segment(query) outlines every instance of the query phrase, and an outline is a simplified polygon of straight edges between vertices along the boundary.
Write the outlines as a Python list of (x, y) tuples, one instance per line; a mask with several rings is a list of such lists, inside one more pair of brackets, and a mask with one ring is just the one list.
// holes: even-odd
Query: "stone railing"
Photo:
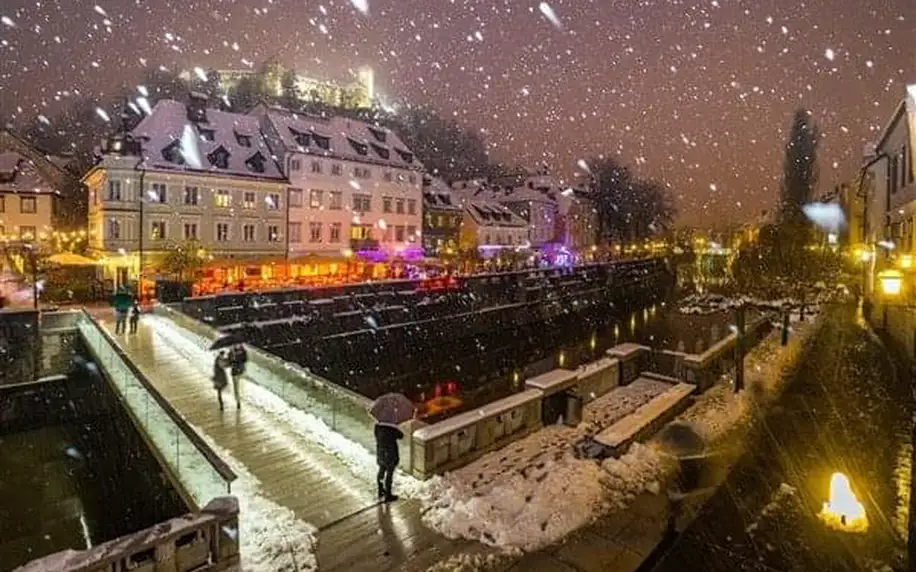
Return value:
[(411, 460), (409, 468), (416, 477), (424, 479), (433, 475), (461, 467), (488, 452), (502, 447), (562, 418), (566, 423), (574, 425), (578, 423), (583, 405), (605, 394), (620, 385), (626, 385), (639, 376), (638, 366), (642, 348), (631, 344), (624, 344), (608, 350), (609, 356), (571, 370), (559, 368), (526, 380), (526, 390), (432, 425), (427, 425), (414, 430), (411, 437)]
[[(357, 394), (320, 377), (295, 364), (281, 359), (259, 348), (247, 345), (249, 359), (246, 375), (247, 379), (269, 390), (294, 407), (315, 415), (322, 420), (333, 430), (360, 444), (370, 451), (375, 452), (374, 423), (368, 413), (372, 400)], [(167, 318), (179, 326), (203, 339), (208, 344), (221, 336), (216, 329), (189, 316), (168, 305), (159, 305), (154, 307), (154, 313)]]
[(37, 559), (19, 568), (15, 572), (118, 572), (125, 571), (148, 572), (213, 572), (238, 568), (240, 561), (239, 547), (238, 506), (236, 498), (231, 496), (213, 499), (199, 511), (162, 522), (147, 529), (112, 540), (84, 551), (67, 550)]

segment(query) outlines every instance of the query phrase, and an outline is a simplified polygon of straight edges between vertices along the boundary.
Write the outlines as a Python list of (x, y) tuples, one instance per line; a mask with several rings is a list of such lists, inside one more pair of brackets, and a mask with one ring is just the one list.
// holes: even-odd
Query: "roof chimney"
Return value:
[(202, 93), (192, 91), (189, 95), (189, 99), (186, 107), (187, 109), (187, 118), (194, 123), (207, 123), (207, 110), (208, 96)]

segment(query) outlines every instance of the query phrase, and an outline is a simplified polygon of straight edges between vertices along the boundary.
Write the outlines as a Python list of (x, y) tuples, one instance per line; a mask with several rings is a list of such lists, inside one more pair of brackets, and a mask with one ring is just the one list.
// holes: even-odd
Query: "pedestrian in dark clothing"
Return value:
[(398, 440), (402, 439), (405, 435), (395, 426), (384, 424), (376, 424), (374, 430), (377, 447), (377, 461), (379, 468), (377, 477), (378, 491), (378, 497), (386, 502), (392, 502), (398, 500), (398, 496), (392, 494), (392, 483), (394, 472), (399, 463), (399, 455)]
[(138, 326), (141, 310), (139, 304), (137, 300), (135, 300), (132, 307), (130, 311), (129, 324), (129, 330), (130, 334), (136, 334), (138, 330)]
[(248, 356), (243, 344), (236, 344), (232, 349), (230, 354), (231, 370), (233, 389), (235, 400), (237, 404), (237, 408), (240, 408), (240, 390), (241, 378), (245, 372), (248, 359)]
[(220, 352), (214, 361), (213, 380), (214, 387), (217, 392), (220, 411), (224, 410), (224, 405), (222, 397), (222, 391), (228, 384), (228, 376), (227, 369), (231, 365), (228, 355), (224, 352)]
[(128, 313), (133, 302), (132, 296), (125, 290), (121, 289), (112, 297), (112, 305), (115, 311), (116, 320), (115, 331), (117, 335), (125, 332), (127, 323)]

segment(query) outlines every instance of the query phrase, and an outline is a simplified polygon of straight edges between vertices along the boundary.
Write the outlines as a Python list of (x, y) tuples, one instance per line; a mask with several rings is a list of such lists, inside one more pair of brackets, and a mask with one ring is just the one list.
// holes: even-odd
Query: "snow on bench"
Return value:
[(594, 437), (595, 441), (611, 450), (614, 456), (620, 456), (632, 442), (645, 438), (685, 408), (691, 395), (695, 391), (696, 386), (684, 383), (678, 383), (660, 395), (656, 396), (647, 403), (599, 433)]

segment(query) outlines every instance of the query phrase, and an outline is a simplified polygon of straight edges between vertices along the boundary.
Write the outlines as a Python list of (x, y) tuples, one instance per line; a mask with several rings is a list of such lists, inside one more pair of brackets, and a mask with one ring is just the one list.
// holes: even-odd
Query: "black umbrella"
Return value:
[(214, 341), (210, 347), (210, 351), (215, 351), (230, 347), (235, 345), (244, 343), (244, 340), (236, 334), (227, 334)]
[(663, 428), (656, 437), (663, 451), (673, 457), (681, 459), (701, 456), (706, 453), (706, 444), (705, 440), (696, 427), (689, 423), (679, 421), (675, 421)]

